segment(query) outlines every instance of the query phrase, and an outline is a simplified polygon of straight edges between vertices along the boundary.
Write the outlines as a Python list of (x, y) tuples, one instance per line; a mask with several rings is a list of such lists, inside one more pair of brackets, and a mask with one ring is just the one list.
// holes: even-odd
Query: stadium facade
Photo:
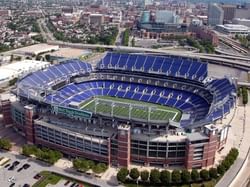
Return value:
[(206, 167), (213, 165), (216, 151), (222, 148), (226, 141), (229, 128), (227, 124), (218, 126), (215, 124), (226, 116), (235, 105), (236, 95), (236, 85), (233, 79), (228, 77), (218, 79), (208, 76), (207, 62), (202, 62), (198, 59), (185, 58), (174, 56), (157, 56), (137, 54), (115, 53), (107, 53), (93, 69), (90, 64), (76, 60), (68, 60), (61, 63), (30, 74), (19, 80), (15, 92), (19, 99), (15, 102), (11, 102), (8, 98), (2, 97), (1, 100), (4, 124), (14, 124), (14, 128), (25, 136), (28, 143), (44, 146), (57, 149), (72, 157), (83, 157), (116, 166), (128, 166), (133, 163), (148, 166), (183, 166), (189, 169)]

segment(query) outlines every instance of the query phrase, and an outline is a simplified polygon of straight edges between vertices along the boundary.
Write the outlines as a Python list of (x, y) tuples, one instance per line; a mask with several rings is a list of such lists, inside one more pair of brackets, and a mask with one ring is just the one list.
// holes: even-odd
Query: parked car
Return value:
[(64, 184), (64, 186), (67, 186), (70, 182), (68, 179)]
[(27, 163), (23, 165), (23, 169), (28, 169), (30, 166), (30, 164), (27, 164)]
[(17, 172), (19, 172), (23, 170), (23, 167), (22, 167), (18, 169)]
[(7, 168), (11, 165), (9, 164), (8, 164), (3, 167), (6, 168)]
[(41, 177), (41, 175), (39, 174), (37, 174), (32, 178), (36, 179), (40, 179)]

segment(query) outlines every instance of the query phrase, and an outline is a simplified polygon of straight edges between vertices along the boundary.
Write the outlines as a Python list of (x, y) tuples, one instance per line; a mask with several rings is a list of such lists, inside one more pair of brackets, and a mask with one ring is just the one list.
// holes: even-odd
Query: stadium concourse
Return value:
[(58, 64), (30, 74), (20, 79), (14, 92), (20, 99), (16, 102), (11, 103), (7, 98), (1, 100), (2, 104), (5, 124), (14, 123), (16, 129), (26, 136), (27, 142), (57, 149), (74, 157), (83, 157), (116, 166), (128, 166), (133, 163), (145, 166), (183, 166), (189, 169), (206, 167), (214, 164), (216, 151), (222, 148), (226, 142), (229, 126), (225, 124), (219, 126), (215, 125), (222, 120), (235, 107), (236, 93), (236, 83), (232, 77), (217, 79), (208, 75), (207, 63), (198, 59), (185, 57), (121, 53), (107, 53), (94, 68), (89, 64), (76, 59), (66, 60)]

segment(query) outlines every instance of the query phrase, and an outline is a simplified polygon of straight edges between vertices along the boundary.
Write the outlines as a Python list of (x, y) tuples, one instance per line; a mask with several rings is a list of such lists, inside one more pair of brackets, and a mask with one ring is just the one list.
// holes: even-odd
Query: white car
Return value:
[(14, 182), (15, 181), (15, 177), (13, 176), (9, 178), (8, 181), (9, 182)]

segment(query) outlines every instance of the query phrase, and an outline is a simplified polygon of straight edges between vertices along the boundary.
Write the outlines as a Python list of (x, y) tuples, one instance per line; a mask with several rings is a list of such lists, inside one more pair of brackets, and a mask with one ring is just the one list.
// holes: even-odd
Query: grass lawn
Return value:
[(130, 103), (132, 107), (131, 110), (131, 115), (130, 117), (134, 119), (142, 119), (147, 120), (148, 118), (149, 110), (148, 112), (148, 107), (152, 107), (152, 109), (150, 113), (150, 120), (159, 120), (166, 121), (169, 119), (171, 119), (178, 122), (181, 118), (181, 113), (178, 109), (161, 105), (145, 102), (128, 99), (106, 96), (99, 96), (97, 97), (87, 101), (86, 102), (81, 104), (82, 108), (81, 109), (93, 112), (95, 112), (95, 99), (97, 99), (98, 100), (96, 110), (96, 112), (102, 114), (111, 115), (112, 107), (111, 105), (114, 104), (113, 107), (113, 116), (119, 116), (127, 118), (129, 117), (129, 105)]
[(49, 184), (54, 184), (54, 185), (58, 183), (62, 178), (61, 176), (55, 174), (48, 171), (42, 171), (40, 174), (42, 177), (38, 182), (33, 185), (33, 187), (45, 187)]
[(63, 180), (68, 180), (72, 182), (75, 182), (81, 184), (85, 187), (93, 187), (93, 185), (80, 181), (76, 180), (72, 178), (67, 177), (56, 173), (54, 173), (47, 171), (43, 171), (39, 174), (43, 177), (40, 180), (35, 183), (32, 187), (45, 187), (49, 184), (53, 185), (57, 184), (60, 180), (65, 179)]
[[(193, 183), (192, 185), (182, 184), (184, 185), (172, 186), (170, 187), (191, 187), (189, 186), (194, 187), (201, 187), (204, 183), (204, 187), (214, 187), (216, 185), (216, 181), (212, 180), (210, 181), (205, 182), (201, 183)], [(139, 185), (133, 184), (126, 184), (123, 186), (128, 187), (156, 187), (152, 185), (145, 185), (137, 184)], [(161, 186), (164, 187), (166, 186)]]

